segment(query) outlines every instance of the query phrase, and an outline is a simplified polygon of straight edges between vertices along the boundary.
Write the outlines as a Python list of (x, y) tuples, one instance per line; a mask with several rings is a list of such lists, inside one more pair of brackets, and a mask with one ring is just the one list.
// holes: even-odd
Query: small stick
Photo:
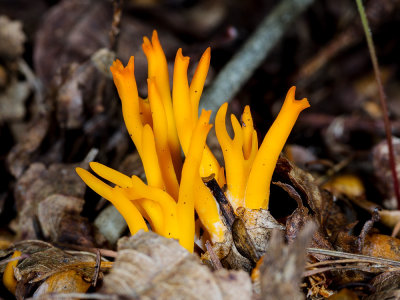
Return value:
[(100, 270), (101, 262), (101, 253), (99, 249), (97, 249), (96, 258), (95, 271), (94, 276), (92, 282), (92, 286), (95, 287), (96, 287), (97, 282)]
[(251, 36), (241, 48), (218, 74), (214, 80), (212, 85), (205, 91), (201, 105), (201, 108), (211, 109), (214, 113), (213, 118), (218, 109), (224, 102), (232, 99), (233, 97), (249, 79), (253, 73), (261, 64), (292, 23), (314, 0), (283, 0), (275, 7), (271, 13), (266, 16)]
[(111, 28), (109, 35), (109, 45), (110, 50), (115, 51), (117, 46), (118, 37), (120, 32), (120, 25), (122, 12), (122, 8), (123, 0), (113, 0), (113, 18)]
[(28, 254), (21, 254), (20, 256), (12, 258), (10, 258), (0, 261), (0, 266), (4, 264), (6, 264), (12, 261), (18, 260), (22, 260), (31, 256)]
[(70, 244), (61, 243), (57, 243), (56, 246), (62, 248), (64, 248), (65, 251), (70, 251), (71, 249), (79, 251), (83, 251), (92, 253), (96, 254), (98, 250), (99, 251), (100, 251), (101, 256), (108, 257), (116, 258), (117, 256), (117, 252), (112, 250), (106, 249), (93, 248), (89, 247), (82, 246)]
[(361, 253), (364, 245), (365, 239), (367, 235), (370, 231), (372, 228), (374, 223), (379, 221), (380, 219), (379, 209), (377, 206), (372, 214), (372, 218), (366, 222), (365, 223), (362, 229), (360, 234), (357, 239), (357, 244), (359, 253)]
[(224, 193), (219, 186), (215, 178), (213, 176), (210, 180), (210, 177), (206, 177), (208, 178), (203, 178), (203, 181), (205, 184), (211, 191), (219, 206), (223, 216), (229, 229), (231, 229), (233, 224), (235, 220), (235, 214), (233, 209), (231, 205), (227, 199)]
[(380, 102), (383, 113), (383, 117), (385, 126), (386, 137), (388, 146), (389, 154), (389, 159), (393, 180), (393, 186), (397, 201), (397, 208), (400, 209), (400, 194), (399, 183), (396, 169), (396, 165), (394, 153), (393, 146), (390, 121), (388, 115), (386, 96), (383, 89), (378, 61), (376, 54), (371, 32), (366, 15), (364, 7), (361, 0), (356, 0), (357, 7), (359, 12), (363, 27), (366, 37), (369, 51), (378, 87), (379, 95)]
[(377, 257), (358, 254), (344, 252), (325, 249), (313, 248), (307, 248), (307, 252), (317, 254), (329, 256), (345, 258), (354, 259), (358, 259), (361, 261), (369, 262), (373, 263), (380, 264), (397, 267), (400, 267), (400, 261), (398, 261), (382, 258)]
[(214, 268), (214, 270), (218, 270), (223, 268), (223, 267), (218, 257), (214, 251), (209, 241), (207, 239), (206, 243), (206, 247), (208, 252), (210, 256), (210, 258)]
[(398, 221), (395, 226), (392, 232), (391, 237), (396, 237), (398, 234), (400, 230), (400, 221)]
[[(372, 268), (381, 269), (385, 269), (385, 267), (380, 265), (370, 265), (372, 266), (368, 266), (367, 269), (361, 267), (351, 266), (335, 266), (320, 268), (312, 270), (304, 271), (303, 273), (303, 277), (307, 277), (315, 275), (319, 273), (328, 272), (326, 271), (340, 270), (338, 269), (358, 270), (369, 271), (371, 267)], [(382, 270), (381, 272), (385, 271), (386, 270)]]
[(320, 261), (316, 263), (308, 264), (306, 267), (306, 269), (316, 268), (317, 267), (329, 265), (341, 264), (360, 263), (371, 263), (362, 260), (356, 259), (338, 259), (336, 260), (330, 260)]
[(326, 182), (332, 177), (339, 172), (348, 165), (350, 164), (354, 157), (354, 155), (350, 155), (350, 156), (342, 160), (331, 168), (322, 176), (316, 179), (315, 182), (316, 185), (321, 186)]

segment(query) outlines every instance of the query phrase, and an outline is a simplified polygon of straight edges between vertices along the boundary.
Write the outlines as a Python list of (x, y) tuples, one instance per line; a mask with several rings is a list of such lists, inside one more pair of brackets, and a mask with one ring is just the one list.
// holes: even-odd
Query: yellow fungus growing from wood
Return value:
[(156, 31), (154, 29), (151, 42), (147, 37), (144, 37), (142, 47), (148, 62), (148, 78), (153, 79), (159, 91), (165, 112), (165, 116), (167, 120), (168, 142), (175, 168), (176, 172), (180, 171), (182, 166), (181, 155), (181, 149), (177, 133), (173, 111), (172, 104), (167, 61)]
[[(129, 134), (137, 149), (142, 161), (147, 181), (146, 183), (136, 176), (130, 177), (99, 163), (91, 162), (90, 167), (98, 176), (116, 186), (112, 187), (82, 168), (77, 168), (77, 173), (87, 185), (100, 195), (111, 202), (124, 217), (133, 235), (139, 230), (148, 230), (146, 220), (153, 231), (166, 237), (177, 239), (181, 245), (189, 251), (193, 252), (196, 227), (199, 234), (200, 225), (213, 243), (223, 242), (227, 229), (221, 217), (218, 206), (211, 191), (204, 185), (202, 178), (213, 174), (220, 187), (227, 186), (226, 195), (235, 210), (240, 207), (256, 209), (268, 207), (270, 181), (280, 152), (300, 112), (309, 105), (306, 99), (298, 101), (294, 99), (295, 87), (290, 89), (280, 113), (268, 132), (259, 149), (257, 134), (254, 128), (250, 108), (246, 105), (240, 123), (233, 114), (230, 118), (234, 133), (233, 139), (229, 136), (225, 124), (227, 104), (222, 105), (217, 114), (215, 124), (216, 134), (222, 149), (226, 166), (222, 167), (206, 144), (206, 138), (212, 126), (209, 122), (211, 111), (203, 111), (199, 117), (198, 107), (210, 64), (210, 47), (205, 51), (200, 60), (190, 84), (188, 78), (189, 58), (183, 56), (181, 48), (176, 53), (173, 77), (172, 94), (170, 87), (167, 61), (155, 30), (151, 41), (145, 37), (142, 46), (148, 61), (148, 100), (139, 97), (134, 74), (134, 58), (130, 59), (126, 67), (117, 59), (110, 68), (121, 100), (124, 120)], [(182, 150), (185, 157), (184, 163), (181, 156)]]
[(277, 117), (267, 133), (254, 159), (249, 175), (245, 196), (245, 207), (252, 209), (268, 208), (270, 187), (273, 172), (280, 153), (301, 111), (310, 106), (306, 98), (299, 100), (295, 100), (295, 89), (294, 85), (288, 92), (283, 105)]
[(106, 199), (110, 201), (121, 214), (124, 218), (127, 223), (131, 233), (134, 234), (141, 229), (147, 231), (147, 227), (144, 221), (142, 216), (139, 211), (136, 207), (123, 193), (120, 189), (116, 188), (112, 188), (103, 182), (87, 171), (81, 168), (77, 168), (76, 170), (78, 174), (87, 185), (97, 193)]
[[(210, 48), (208, 48), (202, 56), (196, 70), (190, 86), (188, 82), (187, 73), (190, 58), (182, 56), (182, 49), (179, 49), (176, 56), (174, 68), (173, 85), (173, 108), (179, 137), (183, 152), (186, 156), (189, 149), (190, 140), (195, 126), (198, 120), (198, 110), (200, 98), (208, 71), (210, 60)], [(200, 175), (203, 177), (207, 177), (214, 173), (216, 178), (222, 187), (221, 181), (220, 166), (215, 157), (207, 145), (204, 150), (200, 167)]]

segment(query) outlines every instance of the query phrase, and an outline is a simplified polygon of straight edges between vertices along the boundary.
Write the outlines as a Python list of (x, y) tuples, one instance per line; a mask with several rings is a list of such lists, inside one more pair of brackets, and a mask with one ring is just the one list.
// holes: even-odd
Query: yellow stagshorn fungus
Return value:
[[(11, 292), (11, 293), (15, 295), (15, 293), (17, 285), (17, 281), (15, 278), (14, 273), (14, 269), (17, 265), (18, 263), (18, 259), (16, 259), (11, 261), (7, 264), (3, 274), (3, 283), (7, 290)], [(22, 253), (20, 251), (16, 250), (15, 250), (11, 258), (13, 259), (16, 258), (20, 257)]]
[[(148, 99), (141, 99), (138, 94), (134, 73), (134, 60), (132, 56), (125, 68), (118, 59), (114, 62), (110, 69), (121, 100), (124, 120), (129, 134), (137, 149), (143, 163), (147, 184), (135, 176), (129, 177), (99, 163), (91, 162), (90, 166), (97, 175), (116, 185), (111, 187), (84, 169), (77, 168), (78, 174), (88, 186), (113, 204), (126, 220), (132, 235), (141, 229), (148, 230), (145, 220), (150, 224), (152, 230), (163, 236), (177, 239), (183, 247), (192, 253), (194, 246), (195, 232), (199, 232), (199, 223), (208, 234), (212, 242), (223, 242), (227, 228), (221, 218), (217, 204), (212, 194), (204, 184), (202, 178), (213, 174), (220, 186), (227, 185), (226, 196), (235, 210), (241, 206), (254, 209), (268, 208), (270, 182), (277, 159), (300, 112), (309, 105), (306, 99), (294, 100), (295, 86), (290, 89), (280, 113), (259, 147), (249, 107), (245, 107), (242, 117), (242, 125), (233, 114), (231, 118), (234, 135), (232, 140), (227, 132), (225, 123), (227, 104), (222, 105), (217, 114), (215, 124), (216, 135), (221, 146), (224, 157), (226, 173), (206, 144), (206, 139), (211, 126), (209, 122), (211, 112), (204, 111), (198, 116), (199, 103), (210, 64), (210, 47), (205, 51), (198, 64), (193, 78), (189, 84), (187, 73), (190, 57), (184, 57), (180, 48), (177, 53), (174, 67), (172, 93), (169, 84), (167, 61), (155, 30), (151, 41), (145, 37), (142, 45), (148, 61)], [(195, 222), (195, 210), (199, 218), (199, 222)], [(181, 150), (186, 157), (182, 164)]]

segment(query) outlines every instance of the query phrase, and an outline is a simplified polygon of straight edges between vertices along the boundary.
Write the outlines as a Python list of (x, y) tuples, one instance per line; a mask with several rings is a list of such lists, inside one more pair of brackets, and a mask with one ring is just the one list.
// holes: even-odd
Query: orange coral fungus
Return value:
[[(148, 62), (148, 101), (139, 97), (134, 75), (134, 58), (130, 59), (126, 67), (117, 59), (110, 68), (122, 103), (123, 116), (128, 132), (138, 151), (144, 167), (147, 183), (135, 176), (129, 177), (94, 161), (90, 166), (95, 173), (116, 186), (111, 187), (84, 169), (77, 168), (78, 175), (96, 192), (114, 204), (125, 219), (133, 235), (140, 229), (147, 230), (146, 219), (152, 230), (163, 236), (177, 239), (188, 251), (193, 252), (196, 226), (200, 226), (207, 231), (213, 243), (223, 241), (227, 229), (220, 216), (218, 206), (212, 194), (204, 184), (202, 178), (213, 174), (220, 186), (227, 185), (227, 197), (235, 210), (242, 206), (256, 209), (268, 207), (269, 189), (272, 174), (280, 152), (301, 110), (309, 106), (306, 99), (298, 101), (294, 99), (295, 87), (290, 89), (280, 113), (258, 149), (258, 142), (249, 107), (245, 107), (242, 117), (242, 125), (232, 114), (231, 119), (234, 132), (234, 139), (229, 138), (225, 124), (227, 104), (222, 105), (217, 114), (215, 124), (216, 135), (223, 151), (226, 173), (206, 144), (206, 139), (211, 126), (209, 122), (211, 111), (203, 111), (199, 117), (198, 108), (210, 62), (210, 47), (205, 51), (198, 64), (192, 80), (189, 84), (187, 73), (190, 58), (182, 56), (182, 49), (178, 50), (174, 65), (172, 94), (169, 84), (167, 61), (155, 30), (151, 41), (145, 36), (143, 46)], [(186, 157), (182, 164), (181, 150)], [(200, 222), (194, 220), (196, 211)]]

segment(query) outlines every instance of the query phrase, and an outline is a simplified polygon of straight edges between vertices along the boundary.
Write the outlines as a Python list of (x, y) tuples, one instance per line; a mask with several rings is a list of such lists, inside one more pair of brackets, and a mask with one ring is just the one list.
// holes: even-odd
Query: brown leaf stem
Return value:
[(386, 96), (383, 89), (378, 61), (373, 41), (371, 32), (366, 15), (364, 7), (361, 0), (356, 0), (357, 7), (359, 12), (363, 27), (366, 37), (369, 51), (371, 59), (373, 66), (374, 72), (378, 87), (379, 95), (380, 102), (383, 113), (383, 117), (385, 126), (386, 137), (388, 146), (389, 154), (389, 159), (393, 180), (393, 186), (397, 201), (397, 207), (400, 208), (400, 194), (399, 183), (396, 168), (391, 131), (391, 126), (390, 121), (388, 115)]

